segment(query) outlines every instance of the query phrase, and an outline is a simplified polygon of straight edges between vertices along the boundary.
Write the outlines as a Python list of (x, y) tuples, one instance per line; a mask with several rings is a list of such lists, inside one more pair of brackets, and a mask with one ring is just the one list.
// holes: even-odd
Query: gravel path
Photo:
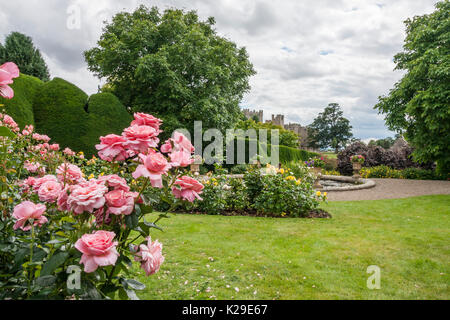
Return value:
[(415, 180), (397, 179), (370, 179), (376, 181), (376, 186), (369, 189), (350, 191), (332, 191), (328, 192), (328, 200), (333, 201), (344, 201), (367, 200), (392, 199), (397, 198), (403, 198), (422, 195), (445, 194), (450, 194), (450, 181)]

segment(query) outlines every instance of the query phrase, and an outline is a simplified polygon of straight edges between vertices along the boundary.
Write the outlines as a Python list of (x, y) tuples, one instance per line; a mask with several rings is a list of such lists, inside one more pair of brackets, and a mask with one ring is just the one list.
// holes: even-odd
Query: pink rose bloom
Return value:
[(13, 89), (8, 85), (13, 83), (13, 78), (15, 78), (19, 77), (19, 70), (16, 64), (12, 62), (8, 62), (0, 66), (0, 95), (4, 97), (4, 98), (11, 99), (14, 97), (14, 93)]
[(34, 173), (41, 167), (41, 163), (31, 162), (27, 160), (24, 163), (24, 168), (28, 171)]
[(78, 185), (74, 186), (72, 191), (67, 200), (67, 204), (70, 209), (76, 214), (80, 214), (86, 211), (92, 213), (95, 209), (99, 209), (101, 207), (105, 204), (105, 200), (104, 195), (109, 189), (101, 183), (98, 183), (96, 179), (92, 179), (87, 182), (84, 182)]
[(107, 161), (123, 161), (127, 159), (128, 155), (125, 148), (125, 143), (128, 141), (124, 137), (113, 134), (108, 135), (100, 138), (101, 143), (95, 146), (98, 151), (98, 154), (101, 159)]
[(65, 183), (72, 184), (79, 183), (84, 181), (83, 175), (81, 169), (77, 166), (72, 164), (66, 163), (62, 163), (56, 170), (57, 176), (59, 181), (62, 183), (67, 184)]
[(160, 267), (165, 259), (162, 253), (162, 244), (157, 241), (151, 242), (151, 237), (147, 237), (147, 245), (141, 244), (137, 249), (137, 245), (135, 250), (139, 249), (140, 250), (136, 253), (135, 260), (141, 262), (141, 266), (145, 271), (147, 276), (151, 275), (159, 271)]
[(34, 226), (38, 225), (40, 226), (48, 221), (44, 215), (45, 209), (46, 211), (46, 206), (42, 204), (36, 204), (29, 201), (25, 201), (14, 207), (13, 216), (17, 221), (14, 226), (14, 230), (17, 230), (19, 228), (23, 230), (23, 231), (27, 231), (31, 229), (31, 224), (25, 225), (29, 222), (33, 222)]
[(13, 129), (14, 129), (18, 128), (18, 124), (15, 122), (13, 118), (6, 114), (3, 117), (3, 123), (7, 126)]
[(33, 189), (34, 192), (38, 192), (38, 191), (42, 184), (47, 183), (45, 182), (51, 181), (58, 182), (56, 176), (52, 175), (46, 175), (42, 177), (34, 180)]
[(38, 141), (43, 141), (47, 143), (47, 142), (51, 140), (47, 135), (43, 135), (36, 133), (35, 132), (32, 136), (32, 138)]
[(105, 212), (104, 207), (102, 207), (94, 211), (95, 221), (97, 225), (102, 225), (104, 224), (109, 225), (112, 221), (112, 220), (109, 213)]
[(186, 167), (194, 162), (195, 160), (191, 155), (191, 154), (185, 151), (181, 150), (182, 151), (173, 151), (170, 155), (171, 165), (175, 167)]
[(162, 153), (168, 153), (172, 152), (172, 146), (171, 139), (167, 140), (163, 145), (161, 145), (160, 149)]
[(28, 192), (34, 185), (36, 181), (36, 178), (34, 177), (28, 177), (28, 178), (20, 182), (19, 183), (18, 185), (23, 189), (22, 192)]
[(136, 179), (142, 176), (149, 178), (153, 187), (162, 188), (162, 174), (166, 174), (171, 167), (166, 158), (162, 154), (150, 149), (147, 156), (143, 154), (139, 154), (140, 159), (143, 164), (139, 165), (133, 173), (132, 176)]
[(127, 181), (123, 178), (115, 174), (111, 175), (109, 175), (103, 176), (98, 178), (99, 181), (101, 181), (105, 182), (107, 186), (114, 189), (118, 189), (126, 191), (130, 191), (130, 187), (127, 185)]
[(123, 190), (117, 189), (107, 193), (105, 196), (106, 200), (106, 203), (108, 207), (107, 212), (108, 213), (116, 215), (128, 215), (132, 213), (134, 209), (135, 199), (138, 195), (138, 193), (132, 192), (127, 192)]
[(75, 152), (70, 149), (71, 148), (66, 147), (63, 151), (63, 153), (69, 156), (75, 156), (76, 154)]
[(150, 148), (156, 148), (159, 142), (157, 135), (160, 133), (151, 126), (141, 125), (142, 126), (137, 125), (133, 125), (123, 130), (122, 136), (127, 139), (126, 147), (134, 151), (140, 153), (138, 152), (144, 153)]
[(51, 181), (47, 181), (41, 185), (38, 191), (38, 195), (40, 200), (45, 202), (54, 203), (58, 198), (62, 190), (62, 186), (59, 182)]
[(71, 186), (66, 186), (59, 194), (57, 200), (57, 204), (58, 210), (63, 211), (69, 211), (70, 209), (67, 203), (67, 202), (69, 195), (75, 186), (73, 185), (69, 185)]
[(172, 189), (173, 194), (176, 198), (186, 200), (192, 202), (196, 199), (202, 200), (202, 198), (198, 195), (201, 194), (204, 186), (196, 180), (188, 176), (184, 176), (176, 180), (175, 185)]
[(193, 153), (195, 150), (194, 146), (193, 146), (188, 138), (181, 133), (175, 131), (173, 135), (172, 141), (173, 141), (175, 148), (176, 151), (184, 151), (189, 153)]
[(90, 234), (85, 234), (75, 243), (75, 247), (83, 254), (79, 263), (84, 264), (84, 272), (89, 273), (94, 272), (100, 266), (116, 265), (115, 264), (119, 255), (116, 249), (118, 242), (113, 240), (116, 233), (100, 230)]
[(157, 131), (158, 131), (158, 135), (161, 131), (160, 132), (159, 128), (162, 123), (162, 120), (155, 117), (151, 115), (143, 113), (134, 113), (134, 119), (136, 119), (131, 122), (131, 126), (135, 125), (142, 126), (149, 126), (153, 128)]
[(53, 144), (49, 146), (49, 149), (54, 151), (58, 151), (60, 148), (59, 144)]

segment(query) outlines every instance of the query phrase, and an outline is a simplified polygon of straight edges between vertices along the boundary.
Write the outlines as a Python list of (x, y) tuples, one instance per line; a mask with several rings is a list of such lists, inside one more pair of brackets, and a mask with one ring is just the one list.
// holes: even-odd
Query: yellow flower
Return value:
[(218, 181), (214, 178), (212, 178), (211, 181), (215, 182)]
[(300, 185), (301, 183), (300, 179), (299, 181), (298, 179), (295, 183), (296, 185)]
[(88, 180), (93, 179), (94, 178), (94, 174), (90, 174), (92, 175), (89, 175)]
[(208, 180), (204, 183), (209, 185), (210, 183), (210, 181)]
[(282, 217), (286, 216), (286, 214), (287, 213), (283, 212), (281, 214)]
[(104, 176), (104, 172), (103, 171), (100, 175), (101, 176), (99, 177)]
[(319, 192), (318, 190), (316, 193), (317, 196), (320, 196), (321, 194), (320, 190)]
[(284, 174), (285, 171), (282, 167), (280, 170), (279, 168), (279, 173), (282, 174)]
[(214, 182), (214, 186), (217, 186), (219, 184), (216, 182)]

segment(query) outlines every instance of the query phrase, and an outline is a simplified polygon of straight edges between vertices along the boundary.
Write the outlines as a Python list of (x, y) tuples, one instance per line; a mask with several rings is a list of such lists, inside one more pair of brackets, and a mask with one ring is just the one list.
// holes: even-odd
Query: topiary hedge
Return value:
[(94, 154), (98, 153), (94, 146), (99, 143), (99, 137), (112, 133), (120, 134), (124, 128), (128, 127), (133, 118), (128, 112), (116, 96), (110, 93), (99, 93), (90, 96), (87, 107), (88, 115), (88, 122), (86, 134), (81, 139), (84, 145), (86, 146), (83, 151), (88, 155)]
[(52, 138), (52, 142), (59, 143), (61, 148), (68, 147), (76, 151), (83, 151), (88, 156), (96, 154), (95, 145), (99, 143), (99, 136), (111, 133), (120, 134), (123, 129), (129, 125), (132, 118), (117, 98), (110, 93), (95, 94), (88, 100), (87, 94), (74, 85), (60, 78), (56, 78), (44, 84), (36, 95), (33, 104), (33, 109), (35, 118), (36, 130), (41, 133), (46, 134)]
[(30, 124), (35, 124), (33, 109), (33, 101), (35, 95), (44, 83), (39, 79), (35, 77), (22, 74), (14, 80), (13, 84), (10, 85), (14, 92), (14, 99), (7, 99), (0, 97), (0, 104), (5, 105), (5, 112), (13, 118), (18, 123), (19, 127), (23, 129), (24, 126)]

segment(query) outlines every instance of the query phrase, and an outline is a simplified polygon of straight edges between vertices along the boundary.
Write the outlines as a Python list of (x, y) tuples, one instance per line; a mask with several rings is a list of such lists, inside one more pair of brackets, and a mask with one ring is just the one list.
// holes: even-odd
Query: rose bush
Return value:
[[(191, 162), (193, 148), (188, 139), (179, 133), (164, 143), (164, 154), (158, 149), (161, 120), (150, 115), (139, 113), (121, 136), (109, 135), (101, 138), (97, 147), (99, 158), (85, 159), (83, 153), (77, 153), (67, 148), (61, 153), (57, 144), (49, 144), (50, 138), (36, 133), (32, 126), (28, 126), (21, 132), (12, 118), (0, 113), (0, 188), (1, 195), (0, 236), (0, 299), (97, 299), (110, 298), (137, 299), (136, 291), (146, 287), (132, 278), (131, 266), (133, 261), (138, 262), (148, 276), (157, 272), (164, 260), (161, 243), (150, 239), (150, 230), (162, 228), (157, 223), (168, 214), (162, 213), (155, 217), (153, 222), (147, 221), (145, 215), (152, 213), (154, 206), (162, 202), (169, 213), (185, 202), (193, 202), (201, 199), (203, 185), (194, 179), (186, 176), (187, 171), (184, 167)], [(73, 279), (71, 272), (77, 269), (81, 271), (79, 275), (79, 286), (68, 285)]]

